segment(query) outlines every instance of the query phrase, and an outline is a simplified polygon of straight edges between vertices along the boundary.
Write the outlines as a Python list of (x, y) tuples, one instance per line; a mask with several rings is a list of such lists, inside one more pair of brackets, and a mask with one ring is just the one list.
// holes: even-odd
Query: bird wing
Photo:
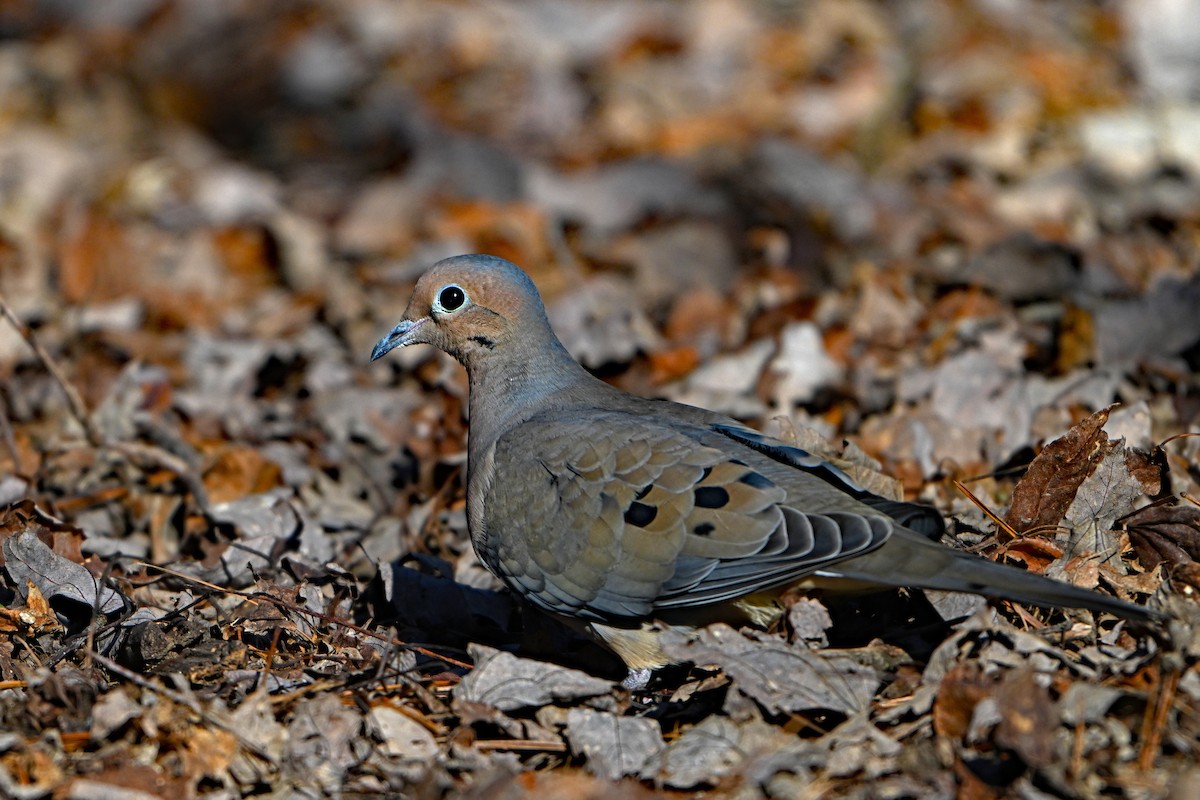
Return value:
[(656, 610), (714, 603), (795, 581), (823, 566), (877, 549), (892, 533), (896, 523), (881, 514), (848, 512), (808, 513), (789, 504), (787, 491), (751, 465), (763, 457), (733, 441), (719, 448), (703, 442), (712, 438), (709, 429), (621, 411), (578, 408), (538, 414), (500, 437), (490, 455), (491, 478), (481, 482), (483, 508), (474, 538), (482, 560), (520, 593), (546, 610), (598, 620), (649, 616)]
[(790, 445), (732, 421), (720, 421), (711, 425), (712, 429), (779, 462), (824, 480), (839, 491), (899, 522), (902, 526), (918, 532), (935, 541), (940, 539), (945, 529), (945, 521), (941, 514), (930, 506), (885, 498), (874, 494), (861, 486), (837, 466), (796, 446)]

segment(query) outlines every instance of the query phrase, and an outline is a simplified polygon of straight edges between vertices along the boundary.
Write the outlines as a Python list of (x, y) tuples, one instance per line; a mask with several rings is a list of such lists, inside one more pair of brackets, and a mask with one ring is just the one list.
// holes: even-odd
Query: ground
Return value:
[[(1190, 0), (1107, 2), (675, 2), (33, 0), (0, 8), (0, 796), (21, 797), (644, 797), (702, 792), (711, 797), (1190, 797), (1200, 793), (1200, 613), (1200, 492), (1200, 87), (1200, 5)], [(520, 262), (537, 282), (562, 341), (592, 371), (625, 390), (710, 407), (841, 462), (878, 493), (932, 503), (952, 520), (945, 543), (1167, 612), (1162, 626), (916, 591), (845, 597), (785, 593), (779, 622), (766, 631), (718, 626), (667, 643), (681, 663), (631, 694), (612, 655), (516, 601), (479, 565), (468, 543), (463, 494), (466, 381), (460, 366), (428, 348), (408, 348), (371, 365), (370, 347), (398, 321), (417, 276), (440, 257), (484, 251)]]

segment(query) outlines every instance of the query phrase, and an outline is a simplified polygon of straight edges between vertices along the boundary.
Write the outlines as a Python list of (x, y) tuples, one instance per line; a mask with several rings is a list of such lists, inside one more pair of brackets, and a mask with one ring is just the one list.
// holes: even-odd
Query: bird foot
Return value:
[(638, 669), (630, 669), (627, 675), (621, 682), (622, 686), (628, 690), (633, 691), (641, 691), (646, 689), (654, 672), (649, 668), (640, 668)]

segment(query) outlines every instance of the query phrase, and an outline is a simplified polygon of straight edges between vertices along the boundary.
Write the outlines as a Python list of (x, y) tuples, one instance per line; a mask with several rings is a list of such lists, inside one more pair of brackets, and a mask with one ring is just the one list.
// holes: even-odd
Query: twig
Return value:
[(1028, 463), (1022, 465), (995, 470), (990, 472), (971, 476), (960, 480), (964, 483), (971, 483), (991, 478), (1002, 478), (1023, 473), (1028, 470)]
[(1046, 628), (1046, 624), (1030, 613), (1024, 605), (1013, 601), (1009, 601), (1009, 607), (1030, 627), (1036, 629)]
[(1017, 532), (994, 513), (966, 487), (964, 483), (956, 479), (952, 484), (962, 493), (999, 527), (1015, 539), (1021, 537)]
[(1024, 531), (1019, 535), (1022, 537), (1027, 537), (1039, 535), (1045, 533), (1065, 533), (1069, 534), (1073, 532), (1070, 526), (1050, 524), (1046, 524), (1033, 527)]
[(566, 752), (566, 743), (558, 741), (523, 740), (484, 740), (474, 742), (473, 747), (483, 751), (495, 751), (506, 750), (536, 752)]
[(1179, 439), (1200, 436), (1200, 432), (1181, 432), (1165, 439), (1157, 445), (1157, 449), (1161, 449), (1171, 442)]
[(81, 397), (54, 360), (36, 338), (31, 328), (20, 320), (0, 294), (0, 312), (25, 340), (66, 397), (70, 413), (81, 426), (89, 442), (95, 446), (101, 445), (102, 439), (92, 424), (85, 406)]
[(23, 465), (12, 427), (8, 415), (7, 405), (2, 394), (0, 397), (0, 437), (13, 462), (13, 472), (17, 475), (25, 475)]
[(1137, 765), (1144, 771), (1150, 771), (1159, 753), (1164, 731), (1175, 697), (1180, 674), (1178, 670), (1172, 669), (1164, 676), (1160, 673), (1157, 692), (1152, 696), (1143, 725), (1143, 741)]

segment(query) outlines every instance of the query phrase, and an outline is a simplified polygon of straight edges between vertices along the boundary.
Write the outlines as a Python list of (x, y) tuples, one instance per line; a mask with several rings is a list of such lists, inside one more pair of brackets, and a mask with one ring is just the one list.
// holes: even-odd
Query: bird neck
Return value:
[(468, 365), (469, 387), (470, 430), (469, 455), (472, 459), (487, 449), (502, 435), (516, 425), (544, 409), (563, 404), (580, 393), (579, 389), (596, 383), (608, 388), (574, 360), (557, 339), (553, 338), (534, 347), (524, 348), (529, 357), (496, 359), (475, 359)]

